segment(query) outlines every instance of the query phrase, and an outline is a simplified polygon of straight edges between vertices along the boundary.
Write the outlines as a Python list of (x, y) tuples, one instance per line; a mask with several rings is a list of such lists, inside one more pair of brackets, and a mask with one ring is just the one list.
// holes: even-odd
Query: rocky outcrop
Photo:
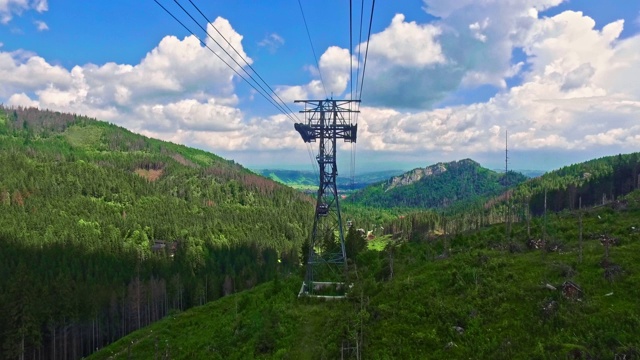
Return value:
[(450, 166), (461, 165), (467, 165), (472, 163), (478, 166), (480, 165), (471, 159), (464, 159), (457, 162), (456, 161), (448, 163), (439, 163), (423, 168), (417, 168), (401, 175), (400, 176), (392, 177), (389, 181), (385, 191), (388, 191), (396, 187), (410, 185), (426, 177), (439, 175), (445, 173)]
[(426, 177), (441, 174), (447, 171), (447, 169), (444, 163), (437, 163), (439, 164), (432, 165), (425, 168), (418, 168), (410, 171), (399, 176), (393, 177), (390, 179), (387, 187), (385, 191), (388, 191), (396, 187), (410, 185)]

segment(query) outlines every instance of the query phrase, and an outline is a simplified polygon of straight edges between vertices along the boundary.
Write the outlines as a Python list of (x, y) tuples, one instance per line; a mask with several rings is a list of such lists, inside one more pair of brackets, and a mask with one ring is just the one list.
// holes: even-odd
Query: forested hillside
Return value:
[(137, 135), (119, 127), (82, 116), (33, 109), (0, 107), (0, 358), (13, 359), (24, 353), (28, 358), (78, 359), (132, 331), (159, 319), (174, 310), (183, 310), (272, 279), (277, 272), (298, 271), (300, 247), (308, 235), (313, 212), (312, 201), (301, 193), (254, 174), (238, 165), (209, 153)]
[(406, 239), (433, 237), (442, 233), (460, 232), (479, 229), (485, 226), (498, 223), (529, 223), (533, 217), (542, 215), (546, 212), (551, 213), (567, 210), (574, 210), (580, 207), (591, 207), (609, 204), (617, 205), (616, 199), (640, 187), (640, 153), (632, 153), (605, 157), (567, 166), (547, 173), (537, 178), (529, 179), (506, 191), (480, 201), (468, 203), (463, 206), (458, 204), (444, 211), (406, 211), (403, 215), (390, 219), (386, 218), (383, 225), (385, 234), (402, 237)]
[(518, 173), (510, 172), (506, 175), (498, 173), (482, 167), (475, 161), (468, 159), (446, 163), (440, 163), (424, 168), (418, 168), (399, 176), (393, 177), (386, 181), (371, 185), (362, 190), (356, 192), (347, 199), (348, 202), (371, 207), (388, 208), (396, 207), (415, 208), (447, 208), (455, 203), (459, 205), (463, 202), (470, 202), (481, 198), (499, 194), (507, 188), (512, 187), (524, 181), (526, 177)]
[[(302, 279), (294, 275), (168, 318), (134, 333), (91, 357), (95, 359), (143, 359), (160, 358), (183, 359), (500, 359), (637, 359), (640, 355), (640, 341), (637, 336), (640, 320), (637, 300), (640, 295), (640, 231), (640, 193), (636, 191), (620, 200), (621, 207), (613, 203), (581, 211), (565, 211), (553, 216), (533, 218), (528, 227), (526, 223), (514, 224), (511, 236), (507, 239), (503, 223), (484, 227), (477, 231), (462, 231), (436, 237), (416, 237), (411, 242), (393, 241), (382, 251), (362, 251), (350, 265), (349, 282), (353, 284), (346, 301), (328, 301), (296, 297)], [(435, 223), (423, 230), (442, 234), (443, 223)]]
[(640, 153), (630, 153), (604, 157), (585, 162), (564, 167), (560, 169), (546, 174), (540, 178), (532, 179), (530, 183), (526, 183), (514, 190), (514, 198), (525, 198), (530, 197), (532, 211), (537, 214), (541, 214), (544, 208), (544, 193), (547, 192), (547, 208), (554, 211), (578, 208), (581, 199), (583, 206), (592, 206), (606, 204), (640, 187)]

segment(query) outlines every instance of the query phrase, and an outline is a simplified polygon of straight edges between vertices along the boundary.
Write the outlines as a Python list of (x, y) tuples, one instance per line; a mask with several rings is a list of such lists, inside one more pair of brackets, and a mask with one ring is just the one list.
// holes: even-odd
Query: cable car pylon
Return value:
[(296, 100), (295, 103), (305, 103), (305, 109), (300, 112), (305, 114), (305, 123), (294, 123), (295, 128), (299, 133), (305, 143), (318, 142), (319, 150), (317, 157), (319, 168), (319, 182), (313, 227), (309, 244), (305, 278), (298, 296), (309, 296), (327, 298), (343, 298), (345, 294), (344, 280), (346, 271), (347, 259), (345, 248), (344, 231), (339, 202), (336, 180), (338, 174), (336, 158), (337, 152), (337, 140), (342, 139), (346, 142), (356, 143), (357, 133), (357, 124), (351, 124), (351, 114), (359, 112), (352, 109), (351, 103), (359, 103), (361, 100)]

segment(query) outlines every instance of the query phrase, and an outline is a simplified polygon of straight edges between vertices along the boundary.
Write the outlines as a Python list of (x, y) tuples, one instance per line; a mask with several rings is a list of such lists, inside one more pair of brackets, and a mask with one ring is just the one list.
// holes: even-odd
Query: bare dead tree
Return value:
[(545, 187), (544, 196), (544, 210), (543, 215), (544, 213), (543, 232), (543, 240), (545, 244), (547, 240), (547, 190)]
[(510, 211), (509, 182), (508, 173), (508, 131), (505, 131), (505, 190), (506, 188), (505, 197), (506, 208), (505, 217), (506, 217), (505, 222), (505, 239), (506, 243), (509, 243), (510, 237), (511, 226)]
[(579, 262), (582, 263), (583, 257), (583, 225), (582, 218), (583, 216), (581, 203), (581, 196), (579, 199)]
[(525, 211), (527, 230), (527, 240), (531, 239), (531, 220), (530, 201), (531, 197), (530, 194), (527, 198)]
[(544, 213), (543, 226), (543, 247), (541, 252), (543, 260), (545, 258), (547, 239), (547, 190), (545, 186), (544, 197), (544, 210), (543, 215)]
[(393, 246), (389, 246), (389, 267), (390, 271), (389, 280), (391, 280), (393, 279), (394, 271), (394, 248)]

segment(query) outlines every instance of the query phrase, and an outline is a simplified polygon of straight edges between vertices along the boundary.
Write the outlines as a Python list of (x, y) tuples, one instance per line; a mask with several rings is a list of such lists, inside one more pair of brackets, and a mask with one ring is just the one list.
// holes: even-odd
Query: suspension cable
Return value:
[[(188, 0), (191, 4), (200, 14), (207, 22), (233, 50), (254, 73), (265, 85), (271, 92), (290, 113), (295, 114), (289, 107), (262, 77), (253, 67), (246, 59), (226, 38), (213, 24), (209, 19), (192, 0)], [(215, 41), (210, 35), (208, 36), (214, 41)], [(258, 83), (253, 77), (251, 78), (257, 83)], [(218, 44), (223, 50), (225, 49)]]
[[(244, 81), (250, 86), (284, 115), (295, 123), (297, 119), (297, 114), (291, 110), (288, 106), (251, 65), (246, 59), (209, 20), (200, 9), (192, 0), (188, 0), (191, 4), (238, 56), (253, 72), (271, 92), (272, 96), (219, 42), (211, 36), (207, 30), (197, 22), (194, 18), (177, 0), (173, 0), (192, 21), (203, 31), (254, 83), (251, 82), (218, 54), (200, 37), (157, 0), (153, 1), (159, 6), (177, 22), (189, 33), (194, 36), (197, 40)], [(307, 33), (318, 69), (319, 76), (326, 96), (326, 89), (320, 69), (318, 60), (311, 38), (300, 0), (298, 1)], [(318, 174), (317, 164), (313, 160), (314, 153), (309, 143), (307, 146), (307, 151), (311, 161), (314, 172)]]
[(359, 100), (361, 100), (365, 76), (367, 60), (370, 41), (371, 33), (375, 4), (375, 0), (372, 0), (372, 6), (370, 16), (369, 26), (368, 33), (367, 42), (364, 60), (363, 66), (362, 77), (361, 81), (360, 88)]
[(261, 91), (249, 81), (232, 66), (226, 61), (188, 27), (181, 21), (170, 11), (157, 0), (153, 0), (157, 4), (166, 12), (177, 22), (186, 30), (192, 35), (213, 54), (228, 67), (237, 75), (248, 84), (257, 92), (273, 105), (281, 112), (290, 119), (295, 122), (295, 120), (292, 115), (286, 112), (283, 107), (276, 102), (269, 96)]
[(306, 30), (311, 47), (318, 70), (318, 72), (321, 82), (325, 95), (325, 99), (327, 96), (327, 92), (324, 81), (322, 76), (322, 72), (320, 68), (318, 58), (316, 54), (310, 34), (305, 15), (300, 0), (298, 0), (299, 7), (302, 15), (303, 20)]
[[(193, 17), (178, 1), (179, 0), (173, 0), (183, 11), (199, 28), (203, 30), (208, 37), (234, 62), (252, 81), (266, 94), (268, 95), (269, 94), (259, 82), (235, 59), (218, 41), (214, 39), (204, 27), (197, 22)], [(278, 108), (290, 118), (292, 118), (290, 113), (287, 113), (284, 109), (282, 105), (276, 101), (275, 100), (270, 94), (269, 97), (273, 99), (275, 103), (279, 104), (278, 105)], [(229, 43), (223, 35), (218, 32), (223, 39)], [(247, 61), (243, 59), (244, 60), (246, 64), (248, 62)], [(256, 73), (254, 69), (254, 73), (258, 74)]]
[[(349, 5), (349, 46), (350, 68), (350, 72), (349, 76), (350, 80), (350, 100), (353, 100), (353, 55), (352, 57), (353, 49), (353, 40), (352, 27), (353, 29), (352, 20), (353, 17), (352, 12), (353, 12), (352, 5), (352, 0), (350, 0)], [(351, 103), (349, 103), (350, 105), (351, 107)]]

